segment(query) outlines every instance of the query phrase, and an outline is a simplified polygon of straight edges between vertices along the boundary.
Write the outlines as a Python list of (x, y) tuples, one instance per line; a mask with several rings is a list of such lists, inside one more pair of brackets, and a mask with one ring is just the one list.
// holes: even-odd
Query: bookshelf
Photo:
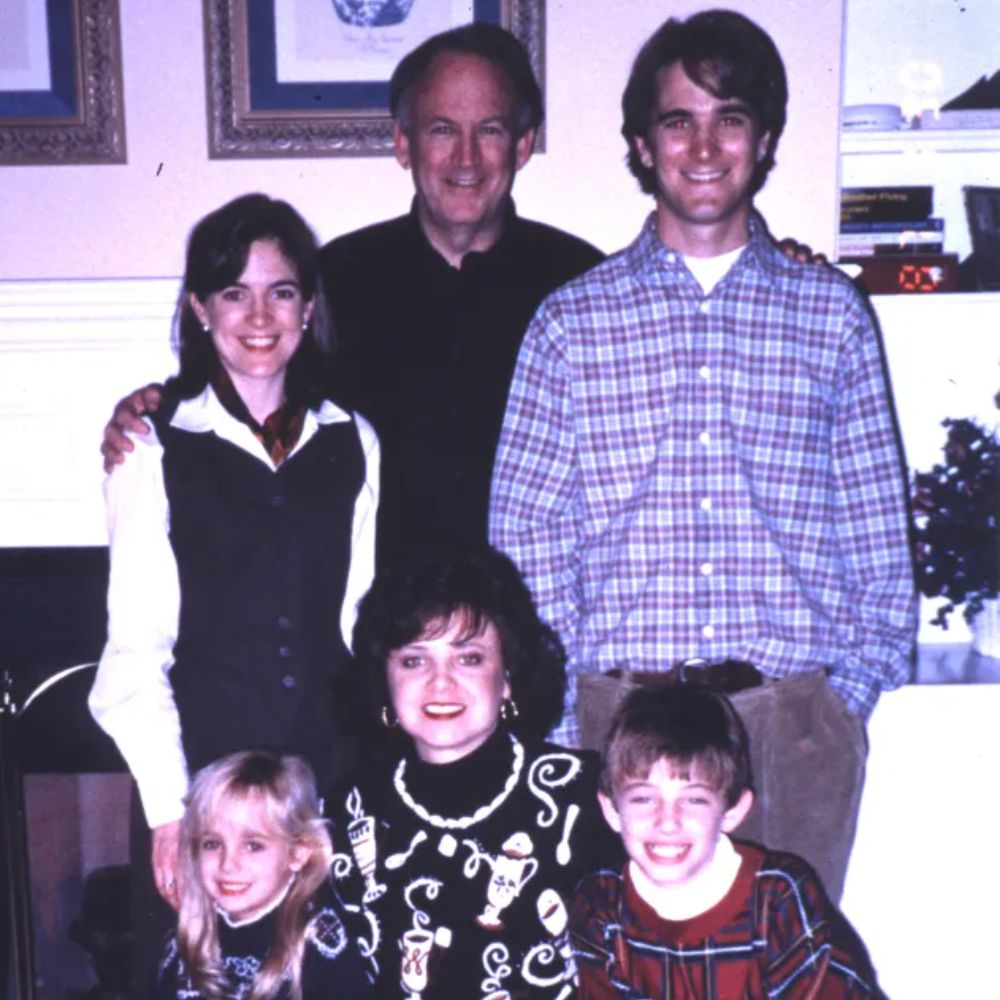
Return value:
[(930, 184), (934, 186), (934, 214), (945, 219), (944, 250), (963, 259), (970, 254), (971, 245), (962, 189), (966, 185), (1000, 186), (1000, 130), (958, 129), (914, 129), (916, 130), (842, 132), (840, 147), (840, 187), (913, 185)]
[[(859, 109), (874, 104), (886, 116), (890, 107), (898, 108), (900, 120), (942, 126), (946, 121), (926, 121), (934, 112), (964, 95), (997, 72), (1000, 47), (1000, 25), (995, 0), (903, 0), (902, 4), (879, 0), (843, 0), (844, 13), (842, 107)], [(909, 127), (891, 131), (844, 130), (841, 134), (840, 155), (841, 186), (931, 185), (935, 188), (934, 214), (945, 219), (944, 251), (966, 259), (972, 249), (962, 189), (966, 185), (1000, 187), (1000, 128), (979, 126), (972, 128)], [(878, 111), (871, 111), (873, 120), (881, 120)], [(946, 124), (958, 124), (957, 116)]]

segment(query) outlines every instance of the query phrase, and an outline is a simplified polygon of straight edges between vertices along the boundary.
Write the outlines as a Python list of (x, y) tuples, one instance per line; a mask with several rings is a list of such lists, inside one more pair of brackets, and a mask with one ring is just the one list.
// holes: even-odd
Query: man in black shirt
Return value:
[[(382, 446), (382, 486), (378, 519), (378, 550), (380, 562), (406, 544), (437, 537), (485, 541), (492, 464), (518, 349), (528, 321), (546, 294), (599, 261), (603, 255), (590, 244), (551, 227), (518, 218), (510, 194), (516, 171), (529, 160), (542, 114), (542, 98), (523, 46), (512, 34), (494, 25), (472, 24), (430, 38), (401, 60), (389, 84), (396, 158), (414, 176), (415, 196), (410, 214), (336, 238), (322, 249), (321, 269), (338, 342), (335, 382), (337, 400), (362, 412), (373, 424)], [(105, 465), (110, 469), (131, 446), (118, 430), (145, 431), (137, 412), (157, 405), (158, 393), (146, 391), (123, 400), (105, 434)]]
[(389, 83), (396, 158), (413, 176), (416, 194), (410, 214), (336, 239), (322, 250), (321, 267), (340, 345), (336, 377), (339, 399), (364, 413), (374, 424), (382, 445), (382, 491), (379, 521), (379, 549), (381, 558), (406, 543), (436, 536), (485, 541), (490, 477), (510, 380), (524, 329), (546, 294), (599, 261), (602, 255), (589, 244), (553, 228), (517, 218), (510, 195), (515, 172), (528, 161), (542, 116), (542, 99), (524, 48), (511, 34), (495, 26), (474, 24), (430, 38), (401, 61)]

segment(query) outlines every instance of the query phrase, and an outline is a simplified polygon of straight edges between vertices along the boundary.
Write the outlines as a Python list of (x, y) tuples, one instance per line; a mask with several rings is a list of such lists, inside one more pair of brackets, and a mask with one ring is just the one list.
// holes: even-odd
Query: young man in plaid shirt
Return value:
[(854, 835), (867, 751), (864, 725), (880, 694), (908, 679), (916, 619), (907, 529), (903, 470), (876, 332), (867, 306), (847, 279), (833, 268), (796, 263), (779, 252), (753, 208), (785, 123), (787, 87), (783, 64), (771, 38), (749, 19), (724, 10), (666, 22), (639, 52), (622, 100), (630, 169), (655, 200), (655, 210), (633, 244), (545, 299), (521, 346), (494, 471), (490, 517), (491, 537), (523, 570), (543, 616), (557, 629), (568, 651), (571, 682), (566, 717), (554, 738), (594, 747), (602, 734), (576, 732), (577, 680), (614, 671), (657, 672), (696, 660), (749, 662), (764, 676), (747, 729), (766, 734), (756, 804), (749, 819), (753, 838), (803, 855), (820, 872), (829, 893), (838, 900)]
[(863, 944), (826, 895), (815, 873), (801, 858), (728, 839), (749, 809), (753, 798), (745, 732), (733, 707), (720, 695), (696, 686), (639, 687), (628, 696), (615, 718), (602, 763), (599, 799), (607, 820), (621, 836), (629, 858), (623, 871), (600, 871), (581, 880), (570, 908), (570, 931), (580, 975), (580, 1000), (759, 1000), (763, 998), (845, 1000), (882, 997)]

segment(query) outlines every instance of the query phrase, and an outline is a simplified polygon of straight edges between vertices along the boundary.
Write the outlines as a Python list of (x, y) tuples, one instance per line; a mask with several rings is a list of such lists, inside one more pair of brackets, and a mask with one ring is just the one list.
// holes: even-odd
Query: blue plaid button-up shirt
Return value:
[[(751, 242), (707, 297), (678, 254), (661, 244), (652, 215), (634, 244), (547, 298), (532, 321), (521, 348), (495, 466), (491, 503), (491, 539), (521, 566), (542, 612), (567, 645), (571, 678), (581, 671), (662, 670), (688, 658), (747, 660), (771, 677), (824, 668), (850, 709), (866, 720), (881, 692), (907, 680), (916, 620), (904, 498), (905, 481), (877, 334), (866, 306), (849, 281), (830, 267), (793, 263), (777, 251), (758, 219), (751, 218)], [(566, 717), (556, 737), (575, 742), (573, 682)]]

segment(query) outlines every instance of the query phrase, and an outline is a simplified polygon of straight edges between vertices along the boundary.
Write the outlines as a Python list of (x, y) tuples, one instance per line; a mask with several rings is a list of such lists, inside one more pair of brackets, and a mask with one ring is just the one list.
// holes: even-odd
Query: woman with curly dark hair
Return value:
[(360, 949), (374, 956), (379, 966), (378, 996), (432, 999), (476, 996), (562, 998), (573, 994), (574, 968), (566, 930), (566, 899), (582, 874), (614, 861), (620, 849), (596, 809), (596, 756), (543, 742), (546, 733), (559, 720), (566, 681), (564, 651), (554, 632), (540, 620), (519, 571), (509, 559), (490, 547), (448, 547), (415, 552), (380, 575), (362, 602), (354, 635), (355, 679), (364, 694), (357, 718), (383, 733), (391, 753), (374, 753), (357, 778), (331, 799), (338, 844), (350, 844), (350, 853), (336, 856), (333, 868), (344, 899), (358, 907)]

